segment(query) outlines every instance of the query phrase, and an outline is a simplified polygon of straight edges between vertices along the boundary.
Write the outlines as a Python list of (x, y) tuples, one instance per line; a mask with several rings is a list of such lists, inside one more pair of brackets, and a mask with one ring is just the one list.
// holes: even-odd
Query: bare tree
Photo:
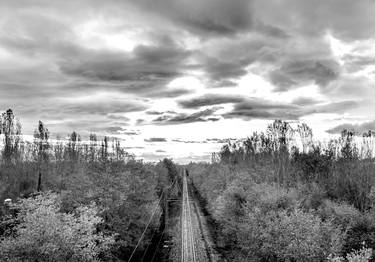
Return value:
[(308, 153), (309, 149), (309, 148), (312, 144), (313, 133), (312, 130), (307, 124), (303, 123), (300, 126), (299, 124), (297, 130), (298, 132), (302, 143), (303, 153)]
[(39, 175), (38, 180), (38, 184), (37, 191), (41, 191), (42, 175), (42, 166), (47, 160), (48, 162), (49, 153), (48, 155), (49, 144), (48, 139), (49, 141), (49, 132), (42, 121), (39, 121), (38, 127), (34, 132), (34, 142), (36, 146), (37, 150), (37, 154), (38, 172)]
[(13, 156), (16, 160), (19, 156), (18, 148), (19, 150), (21, 131), (22, 127), (18, 119), (15, 119), (12, 109), (8, 109), (6, 112), (2, 113), (1, 118), (0, 134), (4, 134), (4, 141), (3, 160), (9, 164), (12, 160)]

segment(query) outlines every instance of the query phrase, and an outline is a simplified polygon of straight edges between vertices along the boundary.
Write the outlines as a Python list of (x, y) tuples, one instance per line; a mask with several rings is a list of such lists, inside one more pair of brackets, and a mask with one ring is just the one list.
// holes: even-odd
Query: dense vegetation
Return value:
[[(368, 132), (361, 137), (344, 130), (341, 137), (324, 144), (313, 140), (312, 130), (305, 124), (299, 125), (295, 130), (286, 122), (276, 121), (267, 128), (266, 133), (255, 133), (247, 139), (223, 146), (220, 152), (213, 154), (211, 163), (191, 163), (187, 167), (199, 197), (210, 217), (217, 248), (231, 261), (375, 261), (375, 190), (374, 133)], [(123, 149), (117, 139), (105, 137), (100, 139), (94, 134), (83, 140), (75, 131), (66, 138), (51, 140), (49, 131), (41, 120), (36, 127), (33, 141), (23, 141), (21, 134), (22, 126), (10, 109), (0, 116), (0, 133), (3, 138), (0, 167), (0, 201), (10, 198), (14, 200), (13, 204), (0, 207), (0, 259), (7, 261), (126, 261), (133, 255), (134, 261), (141, 261), (154, 236), (163, 225), (163, 192), (177, 180), (178, 168), (171, 160), (166, 159), (156, 164), (145, 163), (137, 160)], [(143, 240), (139, 241), (144, 232)]]
[(228, 261), (375, 261), (372, 251), (375, 247), (375, 164), (373, 156), (374, 135), (371, 131), (360, 138), (349, 131), (343, 131), (341, 137), (325, 144), (314, 142), (311, 128), (304, 124), (300, 125), (295, 131), (287, 122), (276, 121), (269, 125), (265, 133), (255, 133), (244, 141), (225, 145), (219, 153), (213, 155), (211, 164), (203, 163), (191, 163), (188, 167), (193, 180), (207, 211), (211, 215), (217, 246), (227, 255)]
[(11, 109), (2, 114), (0, 122), (0, 133), (3, 138), (0, 167), (0, 199), (1, 203), (8, 198), (16, 200), (12, 206), (0, 208), (0, 261), (109, 261), (128, 260), (147, 225), (150, 222), (144, 237), (134, 253), (134, 261), (138, 261), (139, 257), (147, 247), (155, 231), (160, 227), (163, 191), (175, 177), (177, 170), (173, 162), (167, 159), (157, 164), (148, 164), (138, 161), (121, 147), (118, 140), (105, 137), (100, 141), (94, 133), (84, 142), (76, 132), (69, 135), (68, 139), (51, 141), (49, 131), (42, 122), (37, 125), (33, 142), (23, 140), (21, 134), (21, 124), (15, 117)]

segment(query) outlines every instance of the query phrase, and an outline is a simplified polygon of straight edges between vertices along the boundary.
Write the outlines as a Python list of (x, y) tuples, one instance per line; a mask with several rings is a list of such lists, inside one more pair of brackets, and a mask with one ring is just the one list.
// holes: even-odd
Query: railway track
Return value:
[(182, 227), (181, 228), (182, 237), (181, 262), (198, 262), (197, 257), (195, 245), (195, 236), (192, 219), (192, 215), (189, 196), (189, 192), (188, 188), (186, 175), (184, 173), (183, 180), (183, 193), (182, 210), (181, 223)]

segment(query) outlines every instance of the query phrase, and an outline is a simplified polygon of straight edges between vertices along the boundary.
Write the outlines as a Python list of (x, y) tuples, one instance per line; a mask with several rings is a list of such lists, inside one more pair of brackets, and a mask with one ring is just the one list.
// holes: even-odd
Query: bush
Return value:
[(357, 209), (352, 205), (350, 205), (346, 203), (339, 203), (329, 200), (325, 199), (323, 203), (318, 212), (323, 219), (331, 219), (335, 224), (340, 225), (345, 229), (346, 229), (352, 226), (363, 218), (363, 216), (358, 209)]
[(317, 214), (306, 212), (299, 208), (301, 201), (299, 201), (300, 195), (295, 189), (286, 189), (274, 185), (249, 183), (245, 184), (235, 180), (222, 195), (218, 197), (214, 203), (213, 216), (220, 224), (220, 243), (223, 248), (231, 251), (229, 255), (230, 261), (249, 261), (249, 256), (256, 261), (324, 261), (330, 253), (340, 254), (345, 236), (341, 228), (328, 218), (324, 220)]
[(68, 214), (60, 212), (60, 199), (58, 195), (53, 193), (45, 193), (34, 198), (24, 199), (16, 206), (21, 210), (18, 218), (20, 223), (16, 228), (16, 236), (5, 238), (0, 244), (0, 256), (6, 261), (98, 261), (100, 253), (108, 249), (113, 242), (113, 236), (106, 236), (96, 232), (96, 226), (103, 221), (97, 214), (97, 209), (95, 205), (86, 206), (82, 206), (76, 209), (74, 213)]
[[(343, 254), (347, 254), (355, 250), (360, 250), (362, 247), (362, 243), (366, 243), (369, 248), (375, 249), (375, 224), (373, 214), (365, 214), (363, 218), (357, 221), (348, 229), (345, 241), (345, 245), (343, 247)], [(371, 257), (371, 261), (375, 261), (375, 257)]]
[(262, 213), (258, 210), (249, 213), (242, 226), (242, 230), (240, 236), (241, 248), (247, 253), (247, 257), (255, 257), (259, 260), (272, 261), (319, 261), (324, 260), (330, 253), (339, 254), (343, 243), (343, 235), (339, 227), (337, 227), (329, 221), (323, 221), (317, 216), (296, 209), (291, 212), (283, 211), (272, 211), (266, 214)]
[(366, 262), (370, 261), (373, 252), (374, 251), (370, 248), (363, 247), (362, 249), (358, 251), (354, 251), (348, 254), (347, 255), (345, 260), (343, 257), (335, 257), (331, 255), (328, 257), (328, 261), (331, 262), (341, 262), (345, 261), (352, 262)]

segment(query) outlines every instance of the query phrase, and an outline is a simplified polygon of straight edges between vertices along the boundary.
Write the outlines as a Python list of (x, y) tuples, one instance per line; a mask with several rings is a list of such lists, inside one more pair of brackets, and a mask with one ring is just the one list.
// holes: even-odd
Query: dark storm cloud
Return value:
[(164, 113), (162, 112), (152, 110), (150, 111), (146, 111), (145, 113), (149, 115), (161, 115)]
[[(106, 131), (112, 134), (118, 134), (125, 130), (123, 127), (117, 126), (108, 126), (110, 127), (106, 127), (102, 129), (98, 129), (101, 131)], [(95, 131), (97, 130), (92, 130)]]
[(122, 81), (118, 81), (88, 80), (82, 80), (76, 81), (72, 84), (66, 85), (62, 87), (66, 90), (76, 91), (80, 90), (83, 92), (103, 91), (108, 91), (119, 92), (125, 94), (132, 94), (140, 97), (153, 99), (154, 98), (173, 98), (181, 96), (192, 93), (194, 91), (188, 89), (180, 88), (170, 88), (167, 86), (170, 80), (166, 79), (159, 79), (147, 79), (127, 81), (127, 80)]
[[(55, 127), (72, 129), (98, 130), (98, 122), (114, 130), (128, 123), (128, 119), (118, 116), (131, 112), (141, 112), (148, 109), (152, 102), (162, 98), (174, 98), (193, 93), (194, 89), (174, 88), (167, 87), (170, 81), (193, 71), (209, 87), (234, 87), (239, 79), (250, 71), (269, 79), (276, 87), (275, 91), (286, 91), (307, 84), (315, 83), (321, 87), (320, 92), (336, 99), (360, 99), (371, 94), (372, 81), (359, 82), (357, 78), (345, 78), (341, 73), (356, 72), (374, 63), (372, 56), (352, 54), (343, 57), (344, 65), (336, 63), (329, 43), (325, 37), (328, 32), (340, 40), (349, 41), (373, 38), (375, 34), (374, 19), (375, 5), (374, 1), (330, 0), (325, 1), (275, 0), (144, 0), (132, 1), (108, 0), (46, 1), (32, 0), (6, 1), (0, 0), (0, 55), (12, 57), (5, 63), (0, 63), (0, 104), (17, 109), (27, 118), (27, 123), (40, 119), (59, 120)], [(234, 96), (224, 97), (198, 97), (191, 99), (179, 99), (179, 105), (185, 108), (194, 108), (231, 103), (235, 104), (233, 111), (223, 117), (254, 118), (286, 118), (295, 119), (311, 113), (339, 113), (359, 105), (355, 102), (345, 101), (326, 105), (304, 98), (297, 99), (289, 105), (260, 101), (244, 101)], [(94, 34), (121, 33), (135, 32), (135, 48), (125, 51), (105, 46), (95, 47), (96, 39), (89, 43), (83, 41), (85, 30)], [(213, 112), (200, 111), (192, 114), (180, 113), (173, 115), (161, 112), (154, 124), (176, 124), (218, 120), (222, 118)], [(102, 101), (88, 102), (72, 101), (68, 99), (101, 92), (132, 96), (124, 101), (103, 97)], [(98, 22), (100, 27), (93, 29), (89, 26)], [(97, 121), (84, 121), (94, 117)], [(139, 119), (138, 125), (145, 121)]]
[(149, 115), (161, 115), (165, 113), (168, 114), (178, 114), (174, 111), (169, 111), (163, 112), (151, 110), (149, 111), (144, 112)]
[(122, 124), (119, 126), (104, 126), (99, 128), (95, 128), (91, 131), (98, 132), (103, 132), (112, 134), (117, 135), (122, 134), (120, 135), (135, 136), (140, 135), (140, 132), (135, 130), (130, 130), (126, 128), (123, 127), (127, 125), (126, 124)]
[(177, 1), (173, 0), (162, 0), (158, 1), (148, 0), (140, 0), (136, 1), (132, 1), (132, 3), (142, 8), (143, 11), (152, 12), (171, 20), (174, 23), (176, 23), (187, 30), (202, 35), (226, 35), (247, 30), (253, 25), (253, 20), (251, 4), (252, 0), (233, 0), (229, 1), (225, 0), (213, 0), (197, 1), (181, 0)]
[(299, 97), (295, 99), (292, 101), (292, 105), (293, 104), (301, 106), (308, 105), (312, 105), (320, 103), (320, 101), (310, 97)]
[(243, 68), (248, 64), (246, 63), (241, 63), (240, 61), (230, 62), (226, 61), (222, 61), (216, 58), (213, 58), (209, 57), (205, 59), (204, 64), (204, 69), (207, 75), (212, 79), (216, 81), (231, 78), (237, 78), (246, 74), (248, 72)]
[(291, 87), (296, 85), (305, 83), (312, 80), (316, 84), (322, 86), (326, 86), (330, 82), (338, 78), (339, 72), (339, 67), (338, 63), (332, 60), (298, 60), (300, 61), (285, 62), (280, 68), (270, 72), (270, 78), (272, 83), (278, 87), (276, 91), (287, 91)]
[(87, 136), (92, 133), (97, 133), (101, 135), (114, 134), (120, 134), (120, 132), (124, 130), (123, 127), (116, 126), (112, 126), (111, 122), (104, 119), (94, 119), (90, 120), (84, 119), (65, 119), (64, 121), (56, 123), (53, 119), (44, 121), (48, 128), (53, 134), (61, 133), (70, 133), (76, 131), (83, 136)]
[(359, 106), (360, 102), (356, 101), (346, 101), (324, 104), (306, 106), (302, 106), (295, 104), (288, 104), (276, 103), (269, 101), (258, 99), (253, 99), (245, 102), (242, 102), (235, 105), (233, 110), (223, 115), (224, 118), (241, 118), (246, 120), (253, 119), (274, 119), (293, 120), (297, 120), (301, 117), (312, 114), (319, 113), (337, 113), (344, 112), (350, 109), (355, 108)]
[[(327, 31), (331, 32), (337, 37), (346, 39), (367, 38), (373, 37), (375, 32), (373, 25), (374, 19), (372, 14), (375, 10), (375, 4), (369, 0), (359, 1), (342, 1), (334, 0), (317, 2), (294, 0), (280, 1), (276, 0), (266, 1), (261, 0), (228, 2), (220, 1), (207, 1), (203, 4), (199, 1), (164, 1), (152, 2), (151, 8), (147, 8), (151, 1), (143, 0), (135, 3), (146, 12), (153, 12), (177, 24), (202, 38), (241, 32), (242, 33), (256, 32), (260, 36), (248, 43), (243, 43), (242, 48), (234, 48), (230, 45), (226, 49), (236, 57), (236, 53), (242, 53), (238, 58), (227, 59), (222, 51), (215, 56), (201, 60), (201, 65), (209, 78), (213, 81), (212, 86), (220, 86), (221, 81), (229, 81), (240, 77), (246, 74), (246, 66), (254, 62), (273, 62), (277, 69), (270, 72), (270, 80), (278, 86), (278, 91), (285, 91), (292, 87), (311, 81), (323, 87), (339, 77), (339, 67), (332, 59), (331, 50), (324, 37)], [(256, 49), (251, 51), (251, 44), (265, 37), (270, 37)], [(244, 39), (242, 35), (234, 38), (234, 42), (240, 42)], [(242, 59), (252, 53), (252, 57), (247, 60)], [(308, 57), (308, 60), (301, 60), (301, 57)], [(198, 10), (191, 15), (191, 10)], [(349, 13), (352, 19), (347, 19)], [(240, 21), (235, 23), (230, 21)]]
[(212, 108), (192, 113), (193, 114), (180, 113), (176, 115), (164, 115), (157, 118), (153, 120), (154, 125), (155, 124), (161, 125), (176, 124), (181, 124), (199, 122), (216, 121), (219, 119), (211, 116), (220, 108)]
[(318, 113), (341, 113), (351, 109), (356, 108), (363, 102), (361, 101), (354, 101), (350, 100), (348, 101), (344, 101), (336, 102), (320, 105), (315, 105), (310, 107), (304, 108), (304, 112), (307, 114)]
[(243, 97), (232, 95), (209, 94), (207, 94), (202, 96), (189, 99), (180, 100), (179, 99), (178, 104), (184, 108), (200, 108), (198, 107), (217, 105), (229, 103), (237, 103), (241, 102), (245, 100)]
[(122, 115), (112, 114), (114, 113), (111, 113), (107, 114), (107, 117), (110, 119), (121, 121), (122, 121), (126, 122), (130, 120), (128, 117)]
[(110, 101), (96, 101), (81, 103), (77, 103), (69, 105), (70, 104), (66, 104), (64, 108), (58, 110), (70, 114), (93, 114), (106, 115), (109, 113), (124, 113), (142, 111), (148, 108), (147, 106), (141, 103), (134, 102), (120, 101)]
[(95, 80), (112, 81), (134, 81), (166, 79), (171, 79), (181, 74), (180, 71), (184, 60), (190, 53), (176, 46), (146, 46), (140, 45), (130, 54), (125, 54), (121, 52), (105, 51), (93, 51), (89, 52), (86, 50), (79, 56), (72, 57), (61, 64), (61, 70), (66, 73)]
[(154, 152), (158, 153), (166, 153), (166, 151), (164, 150), (159, 149)]
[[(140, 44), (130, 52), (124, 52), (107, 49), (97, 49), (87, 48), (79, 44), (77, 37), (71, 25), (57, 17), (30, 12), (25, 14), (17, 14), (13, 17), (8, 17), (4, 19), (3, 27), (14, 32), (10, 34), (0, 32), (0, 44), (16, 55), (23, 55), (41, 61), (47, 60), (42, 68), (30, 68), (30, 75), (25, 79), (45, 84), (47, 77), (54, 75), (60, 78), (53, 80), (60, 82), (62, 88), (75, 90), (79, 89), (92, 91), (106, 89), (138, 94), (153, 97), (176, 97), (189, 92), (181, 89), (169, 90), (165, 87), (169, 81), (183, 73), (185, 60), (191, 54), (172, 39), (162, 33), (153, 36), (153, 43), (148, 45)], [(16, 72), (13, 68), (11, 72), (1, 71), (14, 82), (15, 77), (19, 81), (26, 76), (24, 72)], [(42, 88), (35, 86), (30, 89), (38, 93)], [(40, 73), (57, 67), (58, 71)], [(65, 84), (66, 80), (72, 80), (73, 77), (75, 81)], [(77, 81), (78, 76), (81, 80)]]
[(204, 144), (208, 142), (206, 141), (198, 141), (188, 140), (176, 139), (171, 140), (174, 142), (189, 144)]
[(328, 133), (335, 134), (339, 134), (344, 130), (352, 131), (359, 135), (366, 133), (371, 130), (372, 131), (374, 131), (375, 129), (375, 121), (368, 121), (370, 122), (365, 122), (361, 124), (353, 124), (347, 123), (339, 125), (328, 130), (327, 131)]
[(126, 146), (125, 145), (124, 149), (145, 149), (145, 147), (137, 146), (132, 147)]
[(167, 139), (166, 138), (152, 137), (153, 138), (145, 139), (143, 140), (146, 142), (167, 142)]
[(217, 81), (214, 85), (214, 87), (233, 87), (237, 86), (237, 83), (233, 81), (225, 79), (226, 80)]
[(347, 39), (371, 38), (375, 33), (375, 29), (373, 25), (374, 20), (375, 2), (370, 0), (356, 1), (344, 0), (311, 1), (289, 0), (280, 1), (278, 0), (272, 0), (266, 1), (258, 0), (254, 2), (254, 8), (256, 11), (256, 15), (268, 24), (277, 25), (282, 28), (289, 28), (290, 31), (308, 36), (311, 35), (320, 35), (329, 30), (340, 37)]
[(176, 89), (165, 89), (155, 90), (155, 88), (152, 92), (145, 94), (146, 97), (151, 98), (174, 98), (189, 94), (193, 93), (195, 91), (186, 89), (178, 88), (174, 88)]

